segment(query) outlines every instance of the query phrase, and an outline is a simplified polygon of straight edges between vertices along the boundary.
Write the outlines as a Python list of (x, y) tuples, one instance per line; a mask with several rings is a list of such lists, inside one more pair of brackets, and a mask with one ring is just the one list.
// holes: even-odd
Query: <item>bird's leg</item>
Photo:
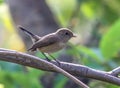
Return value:
[(51, 57), (60, 65), (60, 64), (59, 60), (58, 60), (50, 54), (47, 54)]
[(51, 60), (47, 57), (45, 53), (41, 52), (44, 56), (46, 59), (46, 60), (50, 62)]

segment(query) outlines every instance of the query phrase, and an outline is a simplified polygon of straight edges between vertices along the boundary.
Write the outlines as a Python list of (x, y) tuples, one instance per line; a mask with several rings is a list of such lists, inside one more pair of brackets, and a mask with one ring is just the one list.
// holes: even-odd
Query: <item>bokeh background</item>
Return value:
[[(85, 65), (95, 69), (109, 71), (119, 66), (120, 64), (120, 54), (119, 56), (120, 50), (120, 0), (0, 0), (0, 47), (19, 51), (35, 55), (39, 57), (44, 58), (40, 52), (30, 53), (26, 51), (32, 44), (31, 39), (17, 28), (18, 25), (21, 25), (30, 31), (40, 36), (56, 31), (59, 27), (67, 27), (71, 29), (77, 36), (77, 38), (71, 39), (67, 47), (63, 50), (52, 55), (62, 61), (71, 62), (73, 63)], [(0, 61), (0, 88), (80, 88), (73, 82), (67, 78), (62, 75), (57, 73), (47, 72), (15, 64), (6, 62)], [(119, 88), (119, 87), (111, 84), (91, 79), (84, 78), (78, 77), (80, 79), (92, 88)]]

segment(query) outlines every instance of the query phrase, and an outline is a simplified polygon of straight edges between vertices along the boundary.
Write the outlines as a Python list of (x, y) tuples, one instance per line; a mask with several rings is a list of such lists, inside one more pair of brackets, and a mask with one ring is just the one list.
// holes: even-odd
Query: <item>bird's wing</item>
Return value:
[(38, 48), (40, 48), (45, 47), (56, 43), (60, 40), (59, 39), (57, 36), (51, 35), (47, 35), (49, 36), (46, 36), (42, 38), (34, 44), (33, 45), (29, 50), (34, 51)]

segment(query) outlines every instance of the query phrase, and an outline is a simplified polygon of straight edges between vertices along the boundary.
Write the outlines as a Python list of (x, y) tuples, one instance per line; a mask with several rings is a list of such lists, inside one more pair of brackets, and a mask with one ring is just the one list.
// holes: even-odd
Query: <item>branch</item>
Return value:
[[(38, 69), (40, 69), (46, 71), (60, 72), (61, 73), (58, 69), (57, 71), (55, 67), (54, 69), (54, 66), (59, 67), (71, 74), (75, 76), (81, 76), (83, 77), (95, 79), (110, 83), (117, 85), (119, 85), (120, 87), (120, 79), (117, 77), (111, 74), (110, 73), (110, 72), (101, 71), (97, 70), (81, 65), (75, 64), (64, 62), (60, 62), (60, 65), (57, 63), (53, 61), (52, 62), (53, 64), (50, 63), (44, 60), (34, 56), (23, 53), (18, 52), (9, 50), (1, 49), (0, 50), (0, 60), (11, 62), (27, 66), (32, 67)], [(65, 73), (64, 75), (66, 76)]]
[(38, 69), (42, 69), (39, 67), (47, 67), (47, 68), (57, 72), (61, 73), (72, 80), (77, 84), (83, 88), (89, 88), (89, 87), (75, 77), (69, 73), (65, 71), (59, 67), (54, 64), (44, 60), (37, 57), (22, 53), (12, 50), (4, 49), (0, 49), (0, 60), (11, 62), (27, 66), (33, 67)]
[(120, 67), (118, 67), (116, 68), (109, 72), (107, 72), (111, 75), (118, 77), (118, 76), (120, 73)]

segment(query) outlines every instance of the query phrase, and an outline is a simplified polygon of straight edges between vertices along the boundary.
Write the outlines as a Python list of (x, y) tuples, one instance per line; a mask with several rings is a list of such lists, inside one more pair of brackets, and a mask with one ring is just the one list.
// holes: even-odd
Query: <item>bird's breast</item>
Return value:
[(64, 43), (54, 43), (56, 44), (51, 44), (51, 45), (40, 48), (38, 49), (42, 52), (47, 53), (53, 53), (58, 51), (64, 48), (66, 44)]

